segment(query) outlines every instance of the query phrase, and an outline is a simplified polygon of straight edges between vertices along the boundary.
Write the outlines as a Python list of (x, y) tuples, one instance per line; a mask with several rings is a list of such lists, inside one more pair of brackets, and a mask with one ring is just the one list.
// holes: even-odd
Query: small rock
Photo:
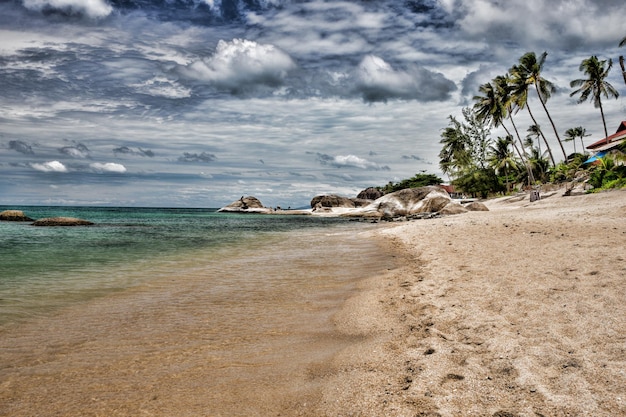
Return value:
[(37, 220), (32, 224), (35, 226), (80, 226), (93, 225), (94, 223), (86, 220), (70, 217), (54, 217), (50, 218), (45, 218)]
[(0, 220), (5, 221), (17, 221), (15, 222), (26, 221), (30, 222), (34, 220), (25, 215), (23, 211), (19, 210), (6, 210), (0, 213)]

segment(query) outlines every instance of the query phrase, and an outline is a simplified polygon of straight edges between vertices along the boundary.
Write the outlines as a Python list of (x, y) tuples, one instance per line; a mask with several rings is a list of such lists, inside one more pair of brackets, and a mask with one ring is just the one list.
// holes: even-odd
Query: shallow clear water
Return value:
[[(217, 213), (215, 209), (106, 208), (84, 207), (27, 207), (22, 209), (26, 215), (34, 219), (57, 216), (76, 217), (94, 222), (94, 226), (78, 227), (37, 227), (21, 222), (0, 222), (0, 324), (39, 313), (71, 303), (131, 287), (163, 273), (176, 273), (170, 269), (181, 269), (184, 262), (173, 268), (172, 263), (191, 257), (195, 251), (201, 251), (204, 261), (237, 251), (237, 247), (265, 244), (285, 233), (312, 230), (322, 227), (344, 227), (348, 224), (344, 220), (302, 216), (273, 216)], [(0, 206), (0, 211), (12, 208)]]
[(33, 218), (55, 215), (74, 216), (97, 222), (91, 227), (36, 227), (26, 224), (0, 223), (0, 318), (0, 416), (67, 415), (96, 416), (128, 415), (183, 416), (212, 416), (289, 415), (291, 405), (313, 402), (326, 372), (330, 372), (331, 357), (357, 339), (336, 330), (332, 316), (357, 289), (361, 281), (394, 267), (394, 257), (364, 233), (376, 225), (305, 216), (260, 216), (220, 214), (210, 210), (39, 208), (25, 211)]

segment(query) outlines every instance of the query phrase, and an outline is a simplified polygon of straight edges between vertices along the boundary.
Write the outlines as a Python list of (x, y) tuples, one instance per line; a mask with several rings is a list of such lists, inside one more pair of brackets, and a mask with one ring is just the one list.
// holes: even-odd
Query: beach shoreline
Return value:
[[(269, 299), (267, 293), (254, 294), (258, 284), (233, 285), (212, 311), (207, 308), (216, 293), (205, 281), (209, 270), (194, 263), (187, 277), (167, 274), (147, 286), (98, 301), (2, 335), (0, 350), (0, 415), (144, 415), (233, 416), (239, 415), (327, 417), (368, 416), (488, 416), (492, 417), (551, 416), (626, 416), (626, 335), (626, 253), (626, 190), (566, 197), (557, 191), (536, 202), (517, 196), (484, 201), (490, 210), (409, 222), (387, 223), (322, 232), (318, 237), (300, 236), (306, 245), (284, 242), (289, 252), (276, 245), (258, 248), (258, 278), (277, 272), (276, 284), (283, 286), (280, 268), (271, 267), (277, 261), (288, 263), (291, 276), (304, 269), (324, 278), (319, 287), (306, 275), (279, 292), (283, 300), (269, 301), (282, 316), (280, 326), (271, 312), (268, 320), (256, 321), (247, 309)], [(242, 305), (246, 326), (241, 326), (225, 308)], [(238, 331), (222, 339), (216, 324)], [(228, 268), (215, 271), (240, 276), (244, 270)], [(366, 244), (359, 253), (351, 249), (349, 242)], [(299, 314), (302, 320), (293, 322), (290, 316)], [(337, 282), (336, 274), (348, 273)]]
[(527, 198), (503, 198), (486, 201), (490, 212), (476, 212), (386, 227), (377, 232), (402, 258), (402, 266), (380, 277), (365, 280), (359, 293), (345, 303), (343, 310), (334, 317), (340, 331), (362, 339), (339, 353), (319, 378), (323, 389), (316, 409), (299, 408), (297, 415), (320, 416), (611, 416), (626, 415), (626, 334), (626, 253), (626, 190), (601, 193), (567, 197), (556, 194), (531, 204)]

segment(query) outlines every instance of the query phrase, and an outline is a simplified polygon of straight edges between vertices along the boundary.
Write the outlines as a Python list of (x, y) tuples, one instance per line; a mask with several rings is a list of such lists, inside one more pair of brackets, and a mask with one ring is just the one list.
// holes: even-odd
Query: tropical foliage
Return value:
[(433, 174), (428, 174), (422, 173), (396, 183), (390, 182), (384, 187), (376, 187), (379, 189), (385, 194), (397, 191), (408, 188), (416, 188), (424, 186), (433, 185), (440, 185), (443, 181), (441, 178)]
[[(443, 129), (440, 138), (441, 150), (439, 154), (441, 170), (461, 192), (475, 196), (485, 196), (496, 193), (508, 193), (519, 187), (534, 186), (540, 183), (571, 181), (582, 176), (590, 177), (589, 182), (597, 189), (607, 184), (618, 185), (626, 181), (626, 168), (623, 161), (613, 156), (602, 158), (598, 165), (586, 164), (589, 157), (585, 152), (584, 137), (589, 136), (583, 126), (572, 127), (566, 130), (562, 140), (546, 104), (555, 90), (555, 86), (542, 75), (547, 56), (546, 51), (538, 56), (533, 52), (527, 52), (506, 73), (480, 85), (472, 107), (462, 108), (462, 119), (449, 115), (448, 126)], [(579, 104), (590, 99), (600, 111), (605, 128), (605, 136), (608, 136), (602, 102), (602, 98), (618, 97), (617, 90), (605, 80), (612, 66), (612, 60), (599, 60), (595, 55), (582, 61), (579, 70), (585, 74), (586, 78), (571, 81), (572, 96), (579, 95)], [(557, 162), (545, 133), (540, 127), (530, 106), (532, 100), (538, 100), (550, 123), (553, 138), (560, 147), (563, 157), (562, 162)], [(525, 109), (534, 123), (527, 128), (525, 140), (521, 136), (515, 122), (515, 114)], [(503, 128), (507, 136), (492, 139), (491, 129)], [(572, 141), (574, 146), (574, 152), (568, 156), (562, 143)], [(581, 151), (577, 151), (576, 140), (580, 141)], [(620, 45), (626, 45), (626, 37)]]

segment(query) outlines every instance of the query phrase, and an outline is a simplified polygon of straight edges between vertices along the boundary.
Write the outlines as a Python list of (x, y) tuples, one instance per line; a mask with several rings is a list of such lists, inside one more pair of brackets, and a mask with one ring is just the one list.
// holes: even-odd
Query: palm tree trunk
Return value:
[[(556, 166), (555, 160), (552, 152), (548, 142), (543, 133), (542, 130), (539, 130), (540, 134), (543, 139), (549, 154), (553, 166)], [(538, 126), (537, 122), (528, 104), (527, 103), (526, 107), (528, 110), (530, 116), (533, 121), (534, 124)]]
[(598, 96), (598, 101), (601, 114), (604, 128), (605, 134), (605, 138), (607, 138), (607, 144), (608, 142), (608, 133), (606, 125), (605, 117), (601, 101)]
[(564, 160), (566, 163), (567, 159), (567, 155), (564, 147), (552, 118), (551, 117), (548, 111), (545, 103), (539, 92), (539, 89), (537, 83), (535, 83), (535, 90), (539, 99), (550, 122), (553, 128), (554, 133), (561, 148), (564, 156)]

